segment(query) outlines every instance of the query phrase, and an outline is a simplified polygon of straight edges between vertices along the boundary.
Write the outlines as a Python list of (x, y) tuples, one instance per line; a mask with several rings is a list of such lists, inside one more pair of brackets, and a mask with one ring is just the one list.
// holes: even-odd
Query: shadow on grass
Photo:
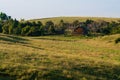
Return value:
[(59, 70), (54, 70), (50, 71), (45, 75), (43, 77), (44, 79), (53, 80), (82, 80), (83, 76), (85, 79), (86, 80), (120, 80), (120, 66), (103, 66), (99, 67), (95, 66), (83, 66), (85, 67), (76, 66), (78, 67), (74, 66), (69, 70), (71, 72), (72, 71), (71, 77), (68, 77), (64, 74), (63, 74), (62, 70), (57, 69)]
[(57, 41), (61, 41), (70, 42), (74, 42), (78, 40), (74, 40), (70, 39), (72, 40), (68, 39), (69, 40), (65, 39), (62, 39), (64, 40), (60, 39), (48, 38), (33, 38), (35, 39), (48, 40)]
[(10, 75), (6, 73), (0, 72), (0, 80), (16, 80), (15, 77), (11, 76)]
[[(80, 67), (82, 66), (76, 66), (72, 67), (72, 70), (76, 71), (74, 72), (78, 71), (82, 73), (83, 74), (88, 75), (86, 76), (88, 80), (89, 78), (89, 76), (94, 76), (95, 77), (94, 80), (120, 80), (120, 66), (118, 65), (114, 65), (114, 67), (111, 63), (111, 65), (102, 65), (101, 64), (94, 66), (95, 65), (91, 66), (93, 65), (90, 66), (86, 66), (88, 65), (84, 66)], [(92, 80), (91, 78), (90, 80)]]
[(0, 36), (0, 40), (10, 42), (15, 43), (19, 43), (26, 44), (25, 40), (26, 41), (28, 41), (28, 40), (20, 37), (8, 35), (9, 36)]
[(17, 40), (24, 41), (28, 41), (28, 39), (25, 39), (20, 37), (8, 35), (7, 37)]
[(75, 80), (71, 77), (66, 77), (68, 76), (64, 75), (62, 70), (52, 70), (48, 72), (49, 73), (43, 76), (44, 79), (53, 80)]
[[(0, 40), (2, 40), (2, 41), (7, 41), (7, 42), (10, 42), (10, 43), (7, 43), (7, 44), (11, 44), (11, 43), (20, 43), (19, 45), (25, 46), (26, 47), (34, 48), (34, 49), (41, 49), (41, 50), (45, 50), (43, 48), (35, 47), (35, 46), (32, 46), (28, 44), (28, 42), (27, 41), (29, 41), (29, 40), (21, 37), (18, 37), (18, 36), (12, 36), (12, 35), (2, 35), (2, 36), (0, 36)], [(3, 42), (2, 43), (3, 43)], [(6, 43), (5, 43), (6, 44)]]
[(36, 49), (44, 50), (44, 48), (36, 47), (37, 46), (32, 46), (25, 44), (23, 45), (21, 46), (23, 46)]
[[(48, 69), (47, 71), (41, 70), (32, 71), (29, 73), (26, 72), (24, 73), (20, 76), (16, 74), (14, 75), (12, 75), (14, 76), (12, 77), (17, 79), (13, 79), (16, 80), (18, 79), (16, 78), (24, 77), (28, 78), (23, 80), (120, 80), (120, 66), (105, 66), (105, 65), (100, 67), (94, 66), (72, 66), (71, 69), (66, 69), (70, 72), (66, 73), (65, 72), (64, 74), (62, 69), (54, 69), (50, 70)], [(0, 74), (1, 75), (0, 78), (2, 77), (4, 78), (3, 80), (6, 78), (6, 79), (7, 80), (7, 78), (13, 78), (11, 77), (13, 76), (6, 75), (8, 74)], [(72, 76), (68, 76), (69, 73)], [(6, 76), (8, 77), (5, 77)]]

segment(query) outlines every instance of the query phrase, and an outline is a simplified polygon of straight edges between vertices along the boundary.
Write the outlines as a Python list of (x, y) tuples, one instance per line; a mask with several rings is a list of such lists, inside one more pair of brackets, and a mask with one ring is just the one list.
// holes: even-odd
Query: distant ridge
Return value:
[(65, 22), (69, 22), (70, 23), (76, 20), (79, 20), (80, 22), (87, 21), (85, 20), (90, 19), (96, 21), (103, 20), (109, 22), (113, 21), (117, 22), (120, 21), (120, 18), (106, 17), (67, 17), (61, 16), (63, 17), (51, 17), (47, 18), (33, 19), (27, 21), (41, 21), (43, 24), (48, 21), (52, 21), (56, 24), (57, 24), (61, 21), (59, 20), (63, 20)]

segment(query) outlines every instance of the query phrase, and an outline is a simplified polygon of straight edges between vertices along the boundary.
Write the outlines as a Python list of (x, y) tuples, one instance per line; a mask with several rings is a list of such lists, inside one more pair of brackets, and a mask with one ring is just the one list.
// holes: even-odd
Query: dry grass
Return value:
[[(117, 80), (119, 77), (119, 72), (117, 73), (118, 69), (119, 71), (120, 61), (119, 57), (120, 55), (120, 44), (115, 44), (114, 41), (116, 38), (120, 36), (120, 34), (116, 35), (101, 37), (94, 38), (90, 39), (84, 39), (80, 37), (74, 37), (54, 36), (34, 37), (20, 37), (0, 34), (0, 76), (1, 74), (0, 79), (4, 79), (8, 80), (14, 78), (14, 80), (21, 80), (25, 79), (30, 80), (30, 79), (35, 80), (35, 79), (40, 80), (54, 80), (52, 79), (59, 80), (83, 80), (81, 79), (95, 80), (99, 79), (100, 80), (110, 80), (115, 79)], [(2, 77), (4, 76), (9, 76), (7, 77)]]
[(120, 18), (112, 18), (98, 17), (54, 17), (52, 18), (48, 18), (38, 19), (28, 20), (31, 21), (40, 21), (44, 24), (46, 24), (44, 23), (48, 21), (52, 21), (56, 24), (60, 24), (58, 23), (62, 20), (64, 20), (64, 22), (68, 22), (71, 23), (76, 20), (80, 20), (78, 21), (83, 22), (87, 20), (88, 19), (90, 19), (96, 21), (102, 21), (100, 20), (109, 21), (107, 22), (115, 21), (116, 22), (120, 20)]

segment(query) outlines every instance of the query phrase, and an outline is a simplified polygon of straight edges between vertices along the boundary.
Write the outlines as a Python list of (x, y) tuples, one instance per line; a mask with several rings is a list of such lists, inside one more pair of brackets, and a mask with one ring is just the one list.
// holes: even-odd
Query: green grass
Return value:
[(52, 21), (56, 24), (60, 24), (58, 23), (62, 20), (64, 20), (64, 22), (68, 22), (71, 23), (76, 20), (80, 20), (78, 21), (83, 22), (87, 20), (88, 19), (90, 19), (96, 21), (102, 21), (100, 20), (109, 21), (107, 22), (115, 21), (116, 22), (120, 20), (120, 18), (112, 18), (98, 17), (54, 17), (52, 18), (46, 18), (38, 19), (28, 20), (31, 21), (40, 21), (44, 24), (46, 24), (44, 23), (48, 21)]
[(77, 37), (64, 37), (63, 35), (59, 36), (51, 36), (31, 37), (24, 37), (0, 34), (0, 80), (120, 80), (120, 43), (116, 44), (115, 43), (114, 41), (120, 36), (120, 34), (93, 38), (84, 38), (79, 36)]

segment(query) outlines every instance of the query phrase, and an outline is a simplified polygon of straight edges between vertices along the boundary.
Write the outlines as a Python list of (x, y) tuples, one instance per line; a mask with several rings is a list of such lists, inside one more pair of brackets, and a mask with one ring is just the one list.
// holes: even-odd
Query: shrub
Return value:
[(120, 42), (120, 38), (117, 38), (115, 41), (116, 44)]

